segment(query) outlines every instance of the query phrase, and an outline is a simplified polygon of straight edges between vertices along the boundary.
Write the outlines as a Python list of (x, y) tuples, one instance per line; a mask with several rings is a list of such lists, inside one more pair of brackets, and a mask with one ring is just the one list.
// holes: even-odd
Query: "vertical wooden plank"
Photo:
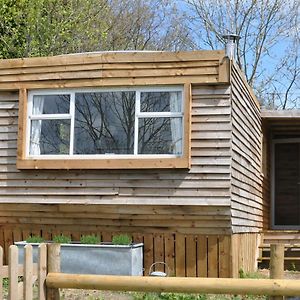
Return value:
[(23, 294), (24, 300), (32, 300), (33, 296), (33, 259), (32, 246), (27, 244), (24, 248), (25, 257), (24, 262), (23, 284)]
[(5, 252), (4, 247), (5, 249), (5, 245), (4, 232), (3, 227), (1, 227), (0, 232), (0, 245), (2, 248), (2, 250), (3, 260), (0, 262), (3, 263), (5, 262), (5, 254), (6, 256)]
[(231, 237), (229, 236), (222, 236), (220, 237), (219, 238), (219, 277), (224, 278), (230, 277), (231, 275), (231, 254), (230, 256), (231, 250)]
[(138, 233), (134, 233), (132, 234), (133, 240), (133, 242), (136, 243), (142, 243), (144, 242), (143, 237), (143, 235)]
[[(53, 273), (60, 272), (60, 244), (54, 243), (52, 244), (48, 244), (47, 247), (47, 269), (49, 273)], [(47, 295), (47, 299), (52, 300), (60, 300), (59, 289), (51, 288), (47, 288), (46, 295)]]
[(208, 261), (207, 252), (207, 237), (203, 235), (198, 235), (197, 238), (197, 276), (200, 277), (207, 277), (207, 259)]
[(20, 229), (18, 228), (14, 228), (13, 231), (13, 240), (14, 242), (18, 241), (22, 241), (22, 234)]
[(175, 274), (175, 243), (174, 234), (166, 234), (164, 235), (165, 255), (165, 261), (169, 269), (170, 270), (165, 270), (169, 273), (166, 275), (170, 276), (174, 276)]
[(9, 248), (9, 256), (8, 260), (9, 264), (8, 268), (9, 282), (9, 286), (8, 299), (10, 300), (14, 300), (18, 299), (18, 250), (17, 246), (13, 245), (12, 244)]
[(39, 245), (38, 258), (38, 299), (41, 300), (45, 300), (46, 298), (46, 287), (45, 282), (47, 274), (47, 245), (45, 244), (41, 244)]
[(112, 236), (111, 232), (102, 232), (102, 238), (103, 242), (111, 242), (112, 240)]
[(175, 257), (176, 267), (175, 265), (176, 272), (176, 276), (186, 276), (186, 272), (185, 257), (185, 236), (182, 234), (178, 234), (178, 232), (175, 236), (176, 241), (175, 246)]
[(22, 229), (22, 240), (26, 241), (29, 236), (30, 238), (31, 231), (28, 229)]
[(149, 275), (150, 266), (151, 266), (154, 261), (153, 242), (153, 235), (151, 234), (145, 234), (144, 237), (144, 261), (145, 275)]
[(237, 278), (239, 274), (239, 251), (238, 238), (238, 234), (233, 234), (231, 237), (231, 270), (232, 274), (231, 274), (233, 278)]
[(79, 242), (81, 238), (81, 236), (80, 232), (72, 232), (72, 240), (75, 241)]
[(19, 103), (18, 124), (18, 129), (17, 150), (17, 165), (19, 160), (23, 160), (25, 158), (26, 148), (26, 142), (25, 144), (26, 136), (26, 130), (27, 124), (26, 120), (27, 110), (27, 90), (23, 88), (22, 87), (19, 91)]
[(32, 229), (31, 233), (32, 233), (33, 236), (37, 236), (40, 237), (41, 235), (41, 231), (38, 229)]
[(42, 229), (41, 234), (41, 235), (45, 242), (46, 240), (47, 242), (51, 240), (51, 232), (48, 232), (50, 231), (46, 229)]
[(12, 234), (12, 230), (8, 228), (5, 228), (4, 231), (4, 247), (5, 259), (5, 263), (7, 263), (7, 259), (9, 255), (9, 248), (11, 244), (12, 246), (13, 241)]
[(211, 236), (208, 236), (208, 277), (218, 277), (218, 237), (213, 235), (209, 235)]
[(0, 245), (0, 300), (4, 299), (3, 298), (3, 249)]
[[(154, 234), (154, 262), (164, 262), (164, 243), (162, 234)], [(164, 264), (156, 264), (154, 267), (155, 270), (165, 272), (165, 268)]]
[(196, 244), (195, 237), (192, 235), (187, 235), (186, 240), (186, 276), (191, 277), (196, 277)]

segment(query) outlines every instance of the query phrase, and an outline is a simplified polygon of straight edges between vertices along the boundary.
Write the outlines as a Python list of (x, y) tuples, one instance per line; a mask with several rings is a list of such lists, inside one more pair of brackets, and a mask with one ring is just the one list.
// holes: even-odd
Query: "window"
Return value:
[(182, 158), (184, 154), (184, 114), (183, 87), (179, 87), (131, 88), (80, 90), (33, 90), (28, 93), (26, 143), (26, 159), (43, 160), (52, 159), (56, 160), (65, 159), (110, 159), (117, 160), (121, 159)]

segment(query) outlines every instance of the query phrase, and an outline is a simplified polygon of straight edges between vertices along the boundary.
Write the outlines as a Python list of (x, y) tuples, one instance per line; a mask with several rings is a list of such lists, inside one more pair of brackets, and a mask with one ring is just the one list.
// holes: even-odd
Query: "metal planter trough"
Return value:
[[(99, 244), (95, 245), (75, 243), (69, 244), (61, 244), (61, 273), (87, 274), (110, 275), (116, 275), (139, 276), (143, 275), (143, 243), (127, 245)], [(19, 264), (23, 263), (24, 259), (24, 245), (31, 244), (33, 247), (33, 259), (36, 264), (37, 260), (37, 251), (39, 243), (28, 243), (24, 241), (19, 242), (15, 242), (19, 250)]]

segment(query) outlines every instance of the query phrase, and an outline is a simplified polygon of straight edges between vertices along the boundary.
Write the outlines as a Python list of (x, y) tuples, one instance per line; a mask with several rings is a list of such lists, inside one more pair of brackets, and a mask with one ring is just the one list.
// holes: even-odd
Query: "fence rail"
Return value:
[(255, 295), (286, 296), (295, 296), (300, 295), (300, 284), (299, 280), (285, 280), (263, 279), (243, 279), (221, 278), (199, 278), (177, 277), (145, 277), (90, 275), (54, 273), (48, 273), (46, 280), (46, 286), (52, 288), (90, 289), (102, 290), (123, 291), (163, 292), (188, 293), (232, 294), (237, 294), (244, 295), (248, 294)]

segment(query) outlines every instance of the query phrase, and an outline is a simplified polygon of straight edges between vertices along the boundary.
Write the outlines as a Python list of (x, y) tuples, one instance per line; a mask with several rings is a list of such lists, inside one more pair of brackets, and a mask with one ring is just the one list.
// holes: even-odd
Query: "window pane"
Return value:
[(37, 96), (33, 96), (33, 104), (32, 113), (33, 115), (44, 114), (58, 114), (69, 113), (70, 101), (70, 95), (35, 95)]
[(182, 155), (182, 118), (139, 118), (139, 135), (138, 154), (171, 154)]
[(181, 104), (182, 93), (180, 92), (141, 92), (141, 112), (181, 112), (182, 110), (182, 102)]
[(133, 154), (134, 148), (134, 132), (135, 110), (135, 92), (98, 92), (96, 93), (77, 93), (75, 96), (75, 126), (74, 149), (74, 154)]
[(61, 154), (69, 154), (70, 132), (70, 120), (33, 120), (31, 123), (30, 149), (30, 155)]

